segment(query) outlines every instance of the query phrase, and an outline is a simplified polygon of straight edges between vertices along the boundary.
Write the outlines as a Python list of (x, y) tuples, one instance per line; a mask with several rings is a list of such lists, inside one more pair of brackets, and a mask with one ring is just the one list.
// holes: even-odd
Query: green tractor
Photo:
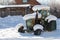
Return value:
[[(57, 17), (55, 17), (55, 16), (50, 14), (50, 7), (41, 5), (37, 5), (32, 8), (34, 12), (35, 13), (25, 15), (23, 18), (26, 22), (26, 27), (27, 29), (25, 31), (29, 32), (27, 33), (34, 32), (34, 35), (40, 35), (42, 31), (51, 31), (56, 30), (56, 21)], [(23, 31), (24, 31), (24, 30), (23, 29)]]

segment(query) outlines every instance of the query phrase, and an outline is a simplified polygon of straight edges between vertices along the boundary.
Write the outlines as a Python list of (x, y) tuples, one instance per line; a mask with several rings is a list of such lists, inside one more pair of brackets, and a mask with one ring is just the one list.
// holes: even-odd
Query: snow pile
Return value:
[[(25, 15), (23, 18), (25, 20), (31, 19), (35, 18), (36, 14), (36, 12), (33, 12), (35, 13)], [(41, 18), (41, 14), (39, 12), (38, 14), (38, 18)]]
[(19, 15), (21, 16), (8, 16), (4, 18), (1, 18), (0, 16), (0, 29), (1, 29), (5, 28), (3, 29), (7, 28), (14, 27), (18, 24), (20, 23), (24, 24), (25, 27), (27, 25), (25, 24), (26, 22), (27, 21), (23, 20), (23, 16)]
[(42, 9), (46, 10), (44, 9), (50, 10), (50, 7), (43, 5), (36, 5), (31, 9), (34, 11), (40, 10)]
[(22, 26), (24, 26), (24, 29), (28, 29), (23, 25), (25, 24), (20, 23), (15, 26), (16, 27), (16, 31), (18, 31), (18, 29)]
[(53, 15), (49, 15), (49, 16), (45, 18), (45, 21), (49, 20), (47, 21), (49, 22), (53, 20), (57, 20), (57, 17)]
[(19, 33), (14, 29), (16, 28), (8, 28), (6, 29), (0, 29), (0, 39), (7, 38), (19, 38), (20, 37)]
[(33, 27), (34, 31), (38, 29), (39, 29), (43, 30), (43, 26), (38, 24), (37, 24)]

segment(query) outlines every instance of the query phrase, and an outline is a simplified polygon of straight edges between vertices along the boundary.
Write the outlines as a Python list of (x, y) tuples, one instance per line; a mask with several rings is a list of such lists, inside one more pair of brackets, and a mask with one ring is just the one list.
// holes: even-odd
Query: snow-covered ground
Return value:
[(57, 19), (56, 23), (57, 21), (57, 30), (51, 32), (47, 32), (46, 30), (46, 32), (42, 32), (42, 34), (38, 36), (36, 36), (31, 33), (18, 33), (16, 29), (17, 28), (16, 25), (20, 23), (23, 23), (26, 27), (25, 23), (26, 25), (25, 21), (24, 21), (22, 16), (7, 16), (9, 17), (1, 18), (0, 19), (0, 40), (60, 40), (60, 19)]

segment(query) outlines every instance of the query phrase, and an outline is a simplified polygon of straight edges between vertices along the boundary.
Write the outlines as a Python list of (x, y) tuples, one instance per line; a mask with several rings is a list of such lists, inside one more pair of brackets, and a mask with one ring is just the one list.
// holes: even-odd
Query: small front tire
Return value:
[(25, 33), (24, 27), (22, 25), (18, 30), (18, 32)]

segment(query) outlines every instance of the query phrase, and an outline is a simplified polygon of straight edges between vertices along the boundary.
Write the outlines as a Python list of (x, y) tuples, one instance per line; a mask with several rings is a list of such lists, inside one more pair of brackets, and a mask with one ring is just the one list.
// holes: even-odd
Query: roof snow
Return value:
[[(25, 15), (23, 18), (25, 20), (31, 19), (35, 18), (36, 14), (36, 12), (33, 12), (35, 13)], [(39, 12), (38, 14), (38, 18), (41, 18), (41, 14)]]
[(42, 10), (42, 9), (46, 10), (50, 10), (50, 7), (49, 6), (41, 5), (35, 5), (32, 9), (33, 11)]
[(5, 8), (5, 6), (0, 5), (0, 8)]
[(12, 7), (28, 7), (32, 5), (28, 4), (22, 4), (20, 5), (0, 5), (0, 8)]
[(48, 15), (50, 16), (46, 17), (45, 21), (49, 20), (47, 21), (49, 22), (53, 20), (57, 20), (57, 17), (53, 15)]
[(38, 24), (37, 24), (33, 27), (34, 31), (38, 29), (39, 29), (43, 30), (43, 26)]
[(29, 7), (31, 5), (29, 4), (23, 4), (19, 5), (6, 5), (6, 7)]

